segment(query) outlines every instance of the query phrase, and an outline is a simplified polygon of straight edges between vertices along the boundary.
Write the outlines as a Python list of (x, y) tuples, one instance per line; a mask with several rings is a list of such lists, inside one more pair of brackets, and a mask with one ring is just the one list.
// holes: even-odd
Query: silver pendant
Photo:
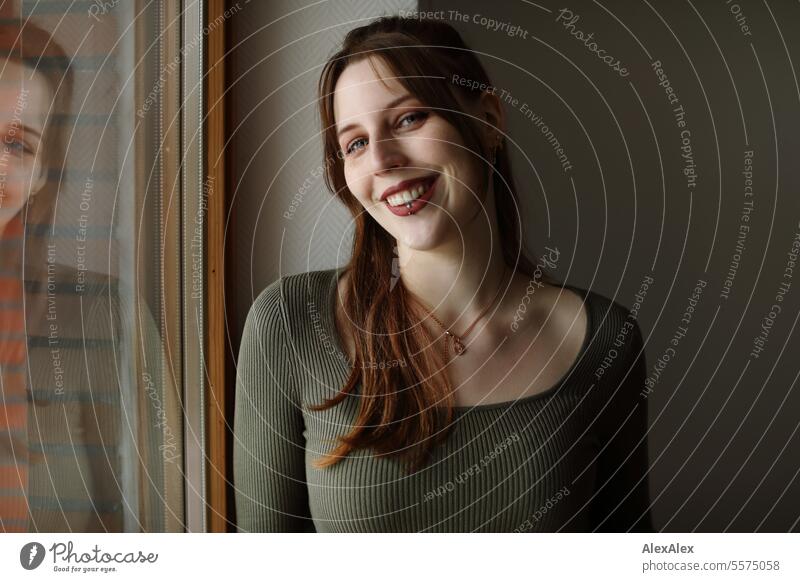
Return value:
[(460, 355), (465, 352), (465, 346), (460, 338), (454, 334), (449, 331), (445, 330), (446, 335), (448, 336), (453, 344), (454, 352), (456, 356)]

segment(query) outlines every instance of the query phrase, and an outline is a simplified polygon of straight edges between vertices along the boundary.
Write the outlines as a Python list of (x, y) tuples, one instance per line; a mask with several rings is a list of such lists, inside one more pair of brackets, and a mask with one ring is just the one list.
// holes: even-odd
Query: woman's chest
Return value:
[(525, 334), (511, 334), (497, 343), (482, 344), (479, 338), (460, 355), (451, 357), (446, 369), (446, 373), (454, 391), (456, 406), (470, 406), (502, 403), (545, 393), (557, 385), (566, 377), (579, 358), (582, 339), (578, 332), (567, 336), (554, 336), (548, 333), (535, 334), (529, 331)]
[(311, 420), (306, 431), (306, 460), (309, 503), (317, 531), (336, 532), (366, 532), (559, 531), (585, 531), (585, 506), (594, 488), (595, 475), (593, 461), (597, 453), (597, 441), (579, 419), (570, 420), (568, 407), (554, 399), (552, 408), (532, 406), (500, 412), (486, 410), (472, 416), (461, 416), (446, 439), (436, 450), (430, 463), (417, 473), (407, 474), (398, 458), (376, 458), (364, 449), (351, 454), (340, 462), (326, 469), (314, 469), (313, 463), (326, 448), (325, 443), (330, 436), (329, 423), (318, 424)]

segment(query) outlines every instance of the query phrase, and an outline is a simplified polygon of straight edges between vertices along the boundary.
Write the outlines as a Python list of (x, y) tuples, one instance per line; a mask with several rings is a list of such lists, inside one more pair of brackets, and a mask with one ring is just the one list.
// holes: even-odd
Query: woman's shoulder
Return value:
[(331, 307), (328, 297), (335, 280), (338, 269), (324, 269), (280, 276), (262, 290), (251, 305), (248, 318), (260, 321), (282, 319), (288, 329), (294, 330), (303, 327), (326, 316)]
[(564, 321), (563, 326), (574, 325), (577, 309), (585, 308), (587, 334), (585, 338), (585, 352), (583, 362), (596, 378), (609, 377), (610, 367), (621, 370), (630, 366), (632, 360), (638, 358), (643, 351), (642, 333), (637, 320), (638, 312), (628, 308), (620, 300), (609, 296), (596, 288), (588, 288), (567, 284), (559, 285), (552, 285), (552, 292), (557, 294), (565, 289), (573, 292), (572, 299), (567, 302), (562, 314)]
[(574, 329), (576, 322), (581, 329), (583, 322), (590, 333), (603, 332), (623, 325), (630, 312), (622, 303), (609, 297), (600, 291), (566, 283), (549, 282), (533, 289), (529, 285), (525, 293), (538, 295), (537, 300), (532, 302), (535, 319), (545, 322), (559, 334), (565, 333), (569, 329)]
[[(622, 379), (628, 375), (630, 369), (638, 362), (643, 363), (645, 355), (642, 332), (638, 322), (638, 309), (629, 309), (621, 301), (596, 290), (574, 287), (571, 288), (584, 297), (590, 319), (590, 335), (587, 351), (591, 352), (590, 361), (594, 380)], [(616, 385), (613, 380), (608, 386)]]
[(590, 319), (593, 331), (606, 335), (621, 329), (631, 330), (636, 329), (640, 332), (637, 320), (637, 314), (621, 303), (619, 299), (612, 298), (597, 290), (568, 284), (564, 284), (564, 288), (571, 290), (582, 300)]

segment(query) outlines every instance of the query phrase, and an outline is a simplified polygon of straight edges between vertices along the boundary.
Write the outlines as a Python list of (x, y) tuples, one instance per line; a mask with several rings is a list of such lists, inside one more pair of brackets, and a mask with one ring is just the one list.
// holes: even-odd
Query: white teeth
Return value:
[(386, 200), (390, 206), (400, 206), (417, 199), (426, 192), (426, 187), (423, 185), (419, 185), (408, 190), (389, 196)]

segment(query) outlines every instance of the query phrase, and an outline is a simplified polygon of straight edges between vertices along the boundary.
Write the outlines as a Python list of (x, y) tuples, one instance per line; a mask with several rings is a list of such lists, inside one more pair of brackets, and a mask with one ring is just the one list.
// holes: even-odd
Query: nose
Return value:
[(372, 166), (375, 174), (382, 174), (390, 170), (407, 165), (407, 160), (402, 148), (402, 141), (390, 135), (375, 136), (374, 140), (370, 145)]

